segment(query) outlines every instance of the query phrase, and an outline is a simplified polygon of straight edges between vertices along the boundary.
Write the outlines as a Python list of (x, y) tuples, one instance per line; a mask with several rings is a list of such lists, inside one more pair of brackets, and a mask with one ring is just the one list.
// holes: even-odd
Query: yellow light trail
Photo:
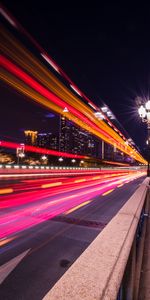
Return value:
[(92, 201), (90, 200), (91, 201), (87, 201), (83, 203), (82, 203), (79, 205), (63, 213), (63, 214), (67, 215), (80, 208), (90, 203)]
[[(25, 84), (21, 82), (22, 81), (16, 78), (8, 72), (2, 69), (0, 76), (1, 78), (2, 79), (23, 93), (30, 97), (35, 101), (39, 103), (41, 103), (48, 108), (52, 109), (61, 114), (62, 114), (62, 109), (58, 106), (55, 104), (50, 102), (49, 100), (42, 96), (31, 88), (30, 88)], [(93, 128), (89, 128), (89, 126), (76, 117), (74, 117), (74, 115), (70, 113), (68, 113), (68, 118), (86, 130), (89, 131), (109, 143), (110, 143), (110, 140), (98, 132), (94, 129)], [(123, 151), (126, 153), (130, 155), (127, 151)]]
[(103, 130), (110, 135), (110, 139), (96, 129), (92, 128), (87, 124), (69, 112), (68, 111), (67, 115), (63, 112), (62, 108), (46, 99), (37, 92), (9, 73), (2, 70), (1, 78), (6, 82), (21, 92), (29, 97), (33, 100), (54, 111), (66, 117), (71, 120), (75, 123), (91, 133), (95, 135), (106, 142), (114, 146), (114, 145), (121, 151), (127, 154), (135, 159), (140, 162), (146, 164), (146, 162), (140, 154), (133, 149), (127, 144), (125, 142), (116, 131), (111, 128), (102, 120), (98, 120), (94, 114), (93, 110), (85, 104), (76, 96), (47, 69), (40, 61), (36, 58), (20, 43), (7, 31), (2, 27), (1, 34), (1, 50), (4, 54), (8, 56), (18, 65), (30, 74), (45, 86), (49, 90), (66, 102), (66, 107), (68, 103), (83, 114), (98, 127)]
[(110, 190), (102, 194), (102, 196), (108, 195), (109, 194), (113, 191), (115, 190), (113, 189)]
[[(54, 93), (60, 97), (68, 103), (72, 105), (77, 109), (78, 109), (80, 105), (80, 111), (84, 112), (85, 115), (92, 121), (94, 121), (99, 127), (101, 124), (101, 128), (106, 130), (114, 135), (114, 137), (120, 139), (121, 144), (123, 140), (112, 128), (111, 128), (101, 120), (97, 120), (92, 110), (75, 96), (55, 78), (55, 76), (48, 71), (47, 72), (46, 68), (41, 65), (33, 56), (33, 55), (26, 50), (26, 51), (19, 46), (15, 43), (13, 39), (9, 38), (9, 42), (11, 42), (11, 49), (8, 49), (8, 43), (6, 43), (5, 47), (3, 44), (2, 46), (3, 52), (10, 56), (13, 60), (17, 62), (17, 64), (24, 68), (36, 78), (43, 83), (46, 87), (51, 89)], [(7, 36), (5, 33), (5, 37), (8, 39), (9, 35), (7, 32)], [(15, 52), (12, 51), (12, 44), (13, 46), (13, 50), (15, 46)], [(22, 57), (20, 59), (19, 55), (21, 51), (21, 53)], [(19, 50), (18, 54), (17, 50)]]
[(101, 176), (96, 176), (92, 178), (92, 180), (96, 180), (101, 178)]
[(59, 186), (62, 185), (62, 182), (56, 182), (52, 183), (46, 184), (41, 185), (42, 188), (46, 188)]
[(86, 182), (85, 181), (87, 180), (85, 179), (78, 179), (80, 180), (75, 180), (74, 183)]
[(13, 191), (13, 189), (11, 188), (2, 188), (4, 189), (0, 189), (0, 195), (5, 194), (12, 193)]
[(7, 244), (12, 241), (17, 237), (15, 236), (14, 236), (10, 238), (5, 238), (0, 240), (0, 247), (1, 247)]
[[(20, 80), (3, 69), (2, 69), (0, 74), (0, 78), (16, 89), (20, 91), (22, 93), (26, 95), (32, 99), (36, 102), (41, 104), (45, 106), (45, 107), (55, 111), (60, 114), (64, 115), (66, 118), (66, 114), (62, 112), (62, 108), (51, 102), (46, 98), (43, 96), (42, 96), (31, 88), (29, 87)], [(67, 114), (67, 118), (71, 120), (78, 125), (88, 131), (89, 131), (95, 135), (109, 143), (111, 141), (106, 137), (104, 136), (94, 129), (89, 127), (89, 126), (80, 119), (74, 116), (72, 113), (68, 112)]]

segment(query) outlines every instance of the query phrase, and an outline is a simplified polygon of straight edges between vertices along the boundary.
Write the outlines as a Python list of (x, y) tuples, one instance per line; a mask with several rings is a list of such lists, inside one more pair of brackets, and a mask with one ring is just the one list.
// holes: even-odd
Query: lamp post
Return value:
[(148, 100), (145, 104), (145, 106), (141, 105), (139, 109), (138, 110), (140, 116), (142, 120), (143, 123), (144, 121), (147, 125), (148, 135), (147, 146), (148, 144), (148, 161), (147, 176), (150, 176), (150, 100)]
[(24, 150), (24, 144), (20, 144), (20, 147), (16, 148), (17, 163), (18, 164), (20, 164), (20, 162), (25, 155)]

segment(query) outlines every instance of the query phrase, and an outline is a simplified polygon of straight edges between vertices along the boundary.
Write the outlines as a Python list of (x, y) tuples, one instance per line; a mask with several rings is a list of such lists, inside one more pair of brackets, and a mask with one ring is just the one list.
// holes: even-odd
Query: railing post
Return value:
[(145, 238), (147, 223), (147, 217), (149, 210), (149, 204), (148, 193), (147, 195), (147, 200), (146, 198), (145, 206), (142, 217), (140, 218), (143, 218), (143, 223), (142, 227), (141, 236), (140, 235), (139, 240), (137, 246), (137, 252), (136, 265), (135, 278), (135, 282), (134, 291), (133, 300), (137, 300), (138, 299), (139, 289), (140, 280), (141, 274), (141, 269), (142, 265), (143, 255), (144, 248)]
[(135, 238), (131, 249), (131, 250), (130, 254), (126, 268), (123, 280), (122, 287), (123, 292), (122, 299), (123, 300), (133, 300), (134, 284), (135, 277), (136, 261), (136, 240)]

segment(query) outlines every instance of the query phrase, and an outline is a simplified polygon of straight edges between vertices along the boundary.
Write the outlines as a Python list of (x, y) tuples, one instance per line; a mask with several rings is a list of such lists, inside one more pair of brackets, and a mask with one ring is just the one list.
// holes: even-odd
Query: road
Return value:
[(129, 173), (123, 174), (116, 174), (96, 176), (91, 175), (74, 177), (66, 177), (39, 179), (10, 180), (5, 182), (4, 195), (1, 195), (0, 208), (0, 243), (1, 247), (0, 252), (0, 280), (1, 284), (0, 293), (0, 299), (7, 300), (11, 299), (18, 300), (41, 300), (44, 296), (77, 258), (88, 246), (129, 198), (143, 180), (144, 178), (143, 174)]

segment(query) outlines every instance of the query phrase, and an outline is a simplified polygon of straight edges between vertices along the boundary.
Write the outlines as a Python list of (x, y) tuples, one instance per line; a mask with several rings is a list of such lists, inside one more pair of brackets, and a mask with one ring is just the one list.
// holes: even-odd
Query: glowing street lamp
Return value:
[(45, 161), (47, 158), (48, 157), (44, 155), (40, 158)]
[(43, 164), (47, 164), (48, 160), (47, 156), (46, 155), (42, 155), (44, 156), (41, 156), (41, 158), (43, 162)]
[(64, 161), (63, 160), (63, 158), (61, 157), (57, 160), (60, 162)]
[(71, 160), (73, 164), (74, 163), (77, 161), (74, 159)]
[(144, 121), (147, 125), (148, 135), (148, 139), (146, 143), (147, 143), (148, 147), (148, 163), (147, 176), (150, 176), (150, 100), (148, 100), (145, 104), (145, 106), (141, 105), (139, 109), (138, 110), (140, 118), (141, 117), (143, 123)]

